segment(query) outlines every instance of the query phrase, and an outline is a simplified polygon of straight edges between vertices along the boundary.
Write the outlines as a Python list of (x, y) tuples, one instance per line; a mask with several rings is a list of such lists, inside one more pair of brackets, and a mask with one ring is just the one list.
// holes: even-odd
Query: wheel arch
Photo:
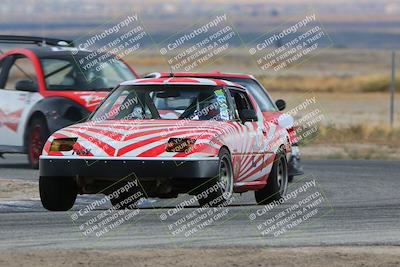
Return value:
[(86, 118), (90, 114), (88, 110), (84, 107), (72, 100), (64, 97), (50, 97), (41, 100), (35, 104), (28, 115), (28, 119), (25, 125), (23, 139), (24, 137), (24, 147), (26, 148), (28, 133), (29, 135), (29, 127), (33, 119), (38, 118), (42, 118), (46, 124), (47, 129), (50, 135), (51, 134), (63, 128), (76, 123)]
[(227, 150), (231, 158), (232, 158), (232, 154), (228, 146), (226, 145), (222, 145), (219, 150), (219, 152), (224, 148)]
[(24, 131), (23, 140), (24, 148), (27, 149), (27, 145), (29, 132), (30, 126), (33, 120), (36, 119), (42, 119), (46, 125), (47, 129), (48, 127), (46, 117), (44, 113), (40, 111), (36, 110), (38, 111), (36, 111), (32, 113), (27, 121), (26, 126)]
[(276, 154), (281, 151), (283, 151), (286, 153), (284, 154), (291, 153), (291, 144), (289, 135), (287, 131), (282, 129), (277, 135), (275, 139), (277, 141), (274, 141), (275, 145), (273, 145), (272, 151), (275, 155)]

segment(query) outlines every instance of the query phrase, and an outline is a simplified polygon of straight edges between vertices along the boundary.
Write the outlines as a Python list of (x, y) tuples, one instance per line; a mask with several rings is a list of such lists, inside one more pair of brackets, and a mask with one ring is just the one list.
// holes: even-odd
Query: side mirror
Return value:
[(279, 111), (281, 111), (285, 109), (286, 107), (286, 102), (284, 100), (280, 99), (277, 99), (275, 103)]
[(31, 80), (21, 80), (16, 83), (15, 89), (19, 91), (34, 92), (39, 92), (37, 83)]
[(250, 121), (257, 121), (257, 115), (255, 111), (253, 110), (248, 109), (244, 109), (240, 111), (239, 116), (243, 123)]

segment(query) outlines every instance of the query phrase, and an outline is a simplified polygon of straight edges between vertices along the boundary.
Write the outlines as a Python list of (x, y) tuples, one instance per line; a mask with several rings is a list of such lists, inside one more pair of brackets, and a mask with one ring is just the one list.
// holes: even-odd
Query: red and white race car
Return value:
[[(140, 79), (124, 82), (111, 93), (91, 116), (87, 122), (67, 127), (52, 134), (46, 143), (40, 161), (40, 195), (43, 206), (51, 211), (68, 210), (73, 206), (78, 193), (83, 194), (111, 193), (115, 184), (119, 182), (138, 181), (146, 197), (172, 198), (184, 193), (195, 194), (200, 205), (205, 206), (219, 205), (230, 198), (233, 192), (255, 191), (255, 196), (258, 203), (265, 203), (281, 198), (286, 192), (288, 181), (288, 171), (287, 162), (291, 153), (291, 145), (287, 130), (265, 119), (255, 99), (240, 85), (229, 81), (197, 78), (171, 78)], [(126, 199), (134, 193), (117, 194), (110, 202), (117, 208), (131, 207), (136, 203), (127, 203)], [(167, 114), (166, 105), (170, 101), (180, 106), (174, 113)]]
[(78, 62), (92, 55), (91, 51), (79, 50), (73, 46), (72, 41), (59, 39), (24, 36), (6, 36), (0, 35), (0, 42), (8, 46), (17, 44), (19, 46), (25, 45), (26, 47), (12, 49), (0, 55), (0, 156), (5, 153), (27, 153), (31, 167), (38, 168), (40, 155), (45, 142), (51, 133), (62, 128), (87, 118), (113, 88), (123, 81), (133, 79), (138, 77), (132, 68), (120, 60), (110, 60), (106, 62), (95, 63), (85, 70)]
[[(289, 170), (289, 182), (293, 181), (294, 176), (300, 175), (304, 174), (300, 159), (300, 153), (294, 127), (290, 123), (290, 119), (288, 120), (288, 116), (285, 116), (283, 112), (286, 106), (285, 100), (278, 99), (275, 103), (267, 91), (253, 75), (233, 73), (224, 73), (216, 71), (214, 72), (205, 73), (197, 72), (189, 72), (173, 73), (174, 77), (210, 78), (213, 79), (221, 79), (237, 83), (245, 87), (254, 98), (260, 108), (265, 120), (269, 121), (276, 124), (280, 124), (287, 128), (292, 145), (292, 155), (288, 162)], [(145, 75), (146, 78), (156, 78), (169, 77), (171, 73), (161, 72), (162, 73), (156, 72)], [(176, 104), (172, 104), (169, 112), (173, 112), (172, 107)]]

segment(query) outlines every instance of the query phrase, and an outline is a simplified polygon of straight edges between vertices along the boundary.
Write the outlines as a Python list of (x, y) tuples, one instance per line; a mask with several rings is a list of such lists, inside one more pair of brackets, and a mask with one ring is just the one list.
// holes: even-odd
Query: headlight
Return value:
[(167, 152), (184, 152), (189, 153), (191, 150), (193, 146), (196, 141), (195, 139), (183, 138), (170, 138), (168, 141), (166, 149)]
[(53, 140), (50, 149), (50, 151), (55, 152), (67, 151), (71, 151), (73, 148), (73, 147), (77, 140), (77, 138), (59, 138), (61, 139), (57, 139)]

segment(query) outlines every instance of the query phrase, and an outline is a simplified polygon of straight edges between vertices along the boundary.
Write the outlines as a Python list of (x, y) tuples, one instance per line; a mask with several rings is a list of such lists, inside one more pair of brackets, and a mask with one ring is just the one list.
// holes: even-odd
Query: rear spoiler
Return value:
[(74, 44), (72, 40), (59, 39), (55, 38), (36, 37), (30, 36), (26, 36), (6, 35), (0, 35), (0, 43), (17, 44), (35, 44), (41, 46), (49, 45), (53, 46), (68, 47), (74, 47)]

